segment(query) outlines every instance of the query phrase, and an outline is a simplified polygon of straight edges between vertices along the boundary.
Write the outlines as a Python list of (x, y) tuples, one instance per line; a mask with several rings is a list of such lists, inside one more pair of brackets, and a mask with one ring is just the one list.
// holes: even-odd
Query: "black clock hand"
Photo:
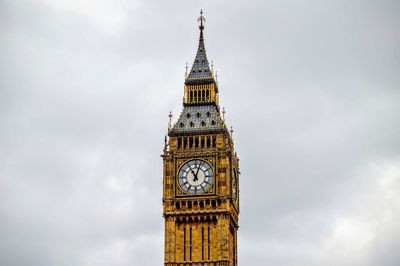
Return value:
[(204, 162), (202, 160), (200, 164), (201, 165), (199, 165), (197, 170), (196, 173), (196, 178), (197, 180), (197, 175), (199, 171), (199, 170)]
[(192, 166), (189, 166), (191, 173), (192, 171), (193, 177), (194, 175), (193, 181), (196, 181), (197, 179), (197, 175), (196, 175), (191, 167)]

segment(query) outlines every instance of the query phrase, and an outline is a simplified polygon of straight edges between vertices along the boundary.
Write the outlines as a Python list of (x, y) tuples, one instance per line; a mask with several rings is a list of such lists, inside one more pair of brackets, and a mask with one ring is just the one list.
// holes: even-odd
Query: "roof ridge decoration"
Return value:
[(207, 58), (205, 46), (204, 41), (204, 34), (203, 36), (204, 24), (202, 24), (206, 21), (203, 15), (203, 11), (201, 9), (200, 13), (200, 17), (198, 18), (200, 33), (198, 49), (191, 69), (186, 79), (186, 83), (191, 81), (210, 80), (214, 81), (213, 75)]

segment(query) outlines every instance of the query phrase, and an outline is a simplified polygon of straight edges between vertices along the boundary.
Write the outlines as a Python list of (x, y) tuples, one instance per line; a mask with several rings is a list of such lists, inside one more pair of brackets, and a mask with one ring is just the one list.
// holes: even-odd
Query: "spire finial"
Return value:
[(201, 8), (200, 13), (200, 17), (198, 18), (198, 22), (200, 22), (200, 23), (199, 27), (201, 31), (205, 28), (204, 27), (203, 22), (204, 22), (206, 21), (203, 15), (203, 11)]
[(168, 129), (170, 130), (172, 127), (171, 121), (172, 119), (172, 113), (170, 110), (168, 117), (169, 115), (169, 120)]
[(185, 79), (187, 77), (188, 73), (188, 64), (186, 61), (185, 72)]

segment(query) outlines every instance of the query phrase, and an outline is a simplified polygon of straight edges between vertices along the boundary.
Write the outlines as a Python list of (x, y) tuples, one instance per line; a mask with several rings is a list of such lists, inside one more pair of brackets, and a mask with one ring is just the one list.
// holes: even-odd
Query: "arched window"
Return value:
[(178, 141), (178, 148), (179, 150), (182, 146), (182, 140), (179, 136)]
[(197, 119), (198, 118), (202, 117), (201, 116), (201, 115), (198, 111), (196, 114)]
[(206, 117), (210, 117), (211, 115), (212, 114), (208, 111), (206, 115), (208, 116)]
[(193, 137), (190, 137), (189, 140), (189, 148), (192, 148), (193, 146)]
[(186, 116), (188, 118), (192, 117), (191, 116), (190, 113), (187, 113)]
[(212, 127), (213, 126), (217, 125), (216, 124), (216, 123), (213, 119), (211, 122)]
[(194, 124), (191, 120), (190, 125), (190, 127), (194, 127)]
[(180, 122), (179, 127), (182, 128), (184, 127), (184, 123), (182, 122)]
[(201, 127), (205, 127), (206, 125), (206, 124), (203, 120), (201, 123)]

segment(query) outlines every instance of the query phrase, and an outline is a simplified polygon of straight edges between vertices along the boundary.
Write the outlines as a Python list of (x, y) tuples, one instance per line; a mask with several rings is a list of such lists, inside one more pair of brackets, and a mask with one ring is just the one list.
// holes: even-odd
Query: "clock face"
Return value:
[(232, 196), (233, 200), (237, 206), (238, 203), (238, 195), (237, 178), (237, 174), (235, 169), (233, 169), (232, 172)]
[(201, 194), (207, 192), (211, 188), (213, 183), (214, 177), (213, 171), (211, 167), (205, 160), (196, 159), (185, 162), (182, 166), (179, 171), (178, 178), (179, 184), (182, 190), (190, 194)]

